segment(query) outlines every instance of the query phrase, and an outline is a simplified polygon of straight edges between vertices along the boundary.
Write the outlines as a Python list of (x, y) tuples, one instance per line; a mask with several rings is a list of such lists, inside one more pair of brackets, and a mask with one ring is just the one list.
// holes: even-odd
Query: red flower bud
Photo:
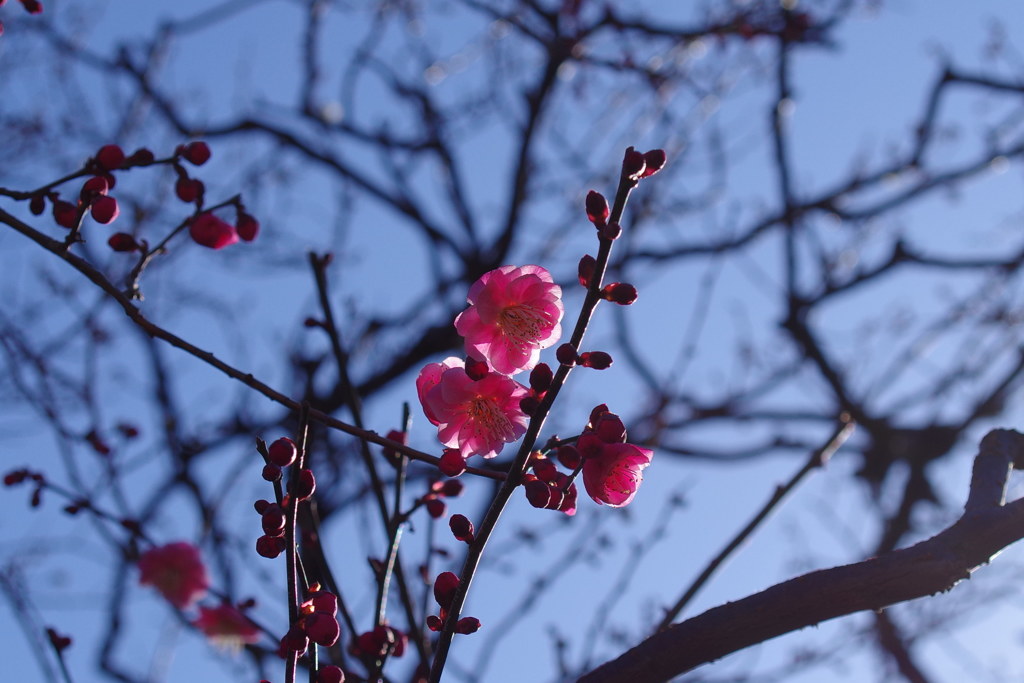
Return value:
[(439, 461), (439, 468), (442, 473), (450, 477), (457, 477), (466, 471), (466, 459), (463, 457), (458, 449), (445, 449)]
[(452, 516), (449, 521), (449, 525), (456, 539), (468, 543), (474, 542), (474, 526), (468, 518), (460, 514)]
[(300, 501), (308, 499), (314, 494), (316, 487), (315, 477), (310, 469), (303, 469), (299, 472), (296, 490), (296, 501)]
[(119, 146), (111, 144), (100, 148), (95, 157), (97, 164), (105, 170), (113, 170), (121, 168), (125, 160), (125, 154)]
[(464, 483), (455, 479), (437, 483), (434, 486), (435, 490), (442, 496), (447, 497), (457, 497), (461, 495), (464, 489)]
[(439, 606), (446, 610), (450, 608), (456, 591), (460, 584), (460, 580), (457, 575), (452, 572), (443, 572), (437, 576), (434, 583), (433, 592), (435, 599)]
[(556, 351), (556, 357), (560, 364), (570, 366), (570, 367), (576, 364), (578, 358), (576, 350), (571, 343), (565, 343), (560, 345)]
[(436, 520), (445, 514), (446, 506), (444, 502), (436, 498), (427, 499), (425, 506), (429, 515)]
[(45, 205), (46, 199), (44, 194), (36, 194), (31, 197), (29, 207), (32, 214), (37, 216), (42, 214), (45, 210)]
[(43, 5), (37, 0), (20, 0), (24, 8), (28, 13), (33, 14), (40, 14), (43, 10)]
[(521, 411), (528, 416), (533, 416), (540, 404), (540, 402), (533, 396), (526, 396), (520, 400), (519, 405)]
[(287, 633), (281, 640), (281, 647), (286, 651), (293, 651), (303, 653), (308, 646), (309, 639), (299, 624), (294, 624)]
[(662, 169), (667, 161), (667, 156), (664, 150), (658, 149), (646, 152), (644, 156), (646, 167), (643, 173), (642, 177), (647, 177), (656, 173)]
[(96, 198), (93, 202), (90, 209), (93, 219), (102, 224), (108, 224), (114, 221), (119, 215), (119, 207), (115, 198), (103, 195)]
[(489, 369), (486, 361), (472, 358), (467, 358), (465, 364), (465, 372), (470, 379), (477, 381), (486, 377), (489, 372)]
[(533, 460), (533, 471), (539, 480), (546, 482), (552, 482), (558, 473), (557, 469), (553, 462), (549, 459), (544, 457), (540, 457)]
[(306, 633), (310, 640), (322, 646), (328, 647), (334, 645), (337, 641), (340, 635), (340, 628), (337, 620), (335, 616), (320, 612), (314, 612), (304, 618), (304, 624)]
[(592, 425), (593, 433), (603, 441), (607, 443), (621, 443), (626, 441), (627, 437), (627, 433), (624, 424), (619, 416), (611, 412), (607, 412), (600, 415)]
[(638, 292), (634, 286), (628, 283), (613, 283), (604, 287), (601, 294), (604, 299), (620, 305), (629, 305), (635, 302), (638, 296)]
[(268, 501), (263, 499), (260, 499), (254, 502), (254, 508), (257, 513), (261, 515), (273, 504)]
[(323, 613), (332, 615), (336, 615), (338, 608), (338, 599), (336, 595), (327, 591), (318, 591), (310, 598), (315, 613)]
[(585, 352), (579, 355), (579, 361), (582, 366), (600, 370), (606, 369), (612, 365), (613, 361), (611, 357), (608, 353), (597, 351), (592, 352)]
[(646, 161), (643, 154), (636, 151), (633, 147), (629, 147), (625, 152), (622, 167), (622, 171), (625, 176), (631, 179), (635, 180), (641, 177), (646, 169)]
[(282, 508), (276, 504), (270, 504), (262, 515), (262, 527), (266, 535), (271, 536), (279, 536), (284, 533), (286, 522), (286, 517)]
[(153, 154), (148, 148), (140, 148), (134, 152), (131, 156), (126, 159), (126, 165), (143, 165), (152, 163), (155, 159)]
[(126, 233), (120, 232), (112, 235), (107, 242), (111, 249), (117, 252), (132, 252), (140, 249), (140, 246), (132, 236)]
[(182, 156), (187, 160), (196, 166), (200, 166), (207, 162), (211, 156), (210, 150), (207, 143), (200, 141), (187, 144), (182, 150)]
[(552, 488), (545, 482), (535, 479), (524, 484), (524, 490), (529, 503), (536, 508), (546, 508), (552, 500)]
[(282, 472), (280, 467), (272, 463), (268, 463), (263, 467), (261, 475), (263, 479), (269, 482), (275, 482), (280, 480), (282, 476)]
[(597, 264), (595, 258), (586, 253), (579, 261), (578, 270), (578, 280), (581, 285), (589, 288), (589, 284), (595, 273)]
[(283, 437), (276, 440), (269, 446), (268, 453), (270, 462), (280, 467), (286, 467), (292, 464), (295, 460), (297, 456), (297, 448), (293, 440)]
[(264, 535), (258, 538), (256, 542), (256, 552), (261, 556), (269, 559), (273, 559), (280, 555), (285, 550), (286, 544), (285, 537)]
[(345, 679), (345, 675), (340, 667), (333, 665), (329, 665), (320, 668), (317, 673), (316, 683), (344, 683)]
[(606, 225), (600, 229), (599, 233), (601, 238), (611, 241), (618, 239), (622, 233), (622, 227), (617, 223), (613, 222)]
[(260, 226), (259, 222), (255, 218), (248, 214), (244, 214), (239, 215), (236, 221), (236, 230), (239, 236), (243, 241), (250, 242), (254, 240), (258, 234)]
[(455, 632), (461, 634), (473, 634), (481, 628), (481, 622), (476, 617), (464, 617), (458, 621), (455, 628)]
[(610, 213), (608, 203), (604, 196), (595, 191), (590, 191), (587, 196), (585, 202), (585, 206), (588, 219), (596, 226), (603, 226)]
[(436, 632), (440, 632), (443, 627), (443, 621), (439, 616), (435, 615), (429, 615), (426, 620), (426, 624), (428, 628), (432, 631)]
[(178, 198), (185, 203), (194, 203), (204, 192), (204, 185), (200, 180), (188, 178), (187, 176), (182, 176), (176, 181), (175, 192)]
[(75, 228), (79, 219), (78, 210), (75, 205), (65, 201), (59, 200), (53, 203), (52, 213), (56, 223), (62, 227), (69, 229)]
[(46, 630), (48, 638), (56, 651), (60, 652), (69, 647), (72, 643), (72, 639), (69, 637), (59, 635), (57, 631), (52, 628), (47, 628)]
[(579, 466), (582, 461), (582, 457), (577, 449), (571, 445), (562, 445), (557, 452), (557, 457), (560, 463), (569, 470), (574, 470)]
[(106, 176), (93, 176), (84, 183), (80, 193), (80, 198), (86, 202), (97, 195), (106, 195), (111, 188)]
[(553, 377), (553, 373), (550, 367), (545, 363), (538, 363), (530, 373), (530, 385), (533, 390), (539, 394), (543, 393), (550, 387)]

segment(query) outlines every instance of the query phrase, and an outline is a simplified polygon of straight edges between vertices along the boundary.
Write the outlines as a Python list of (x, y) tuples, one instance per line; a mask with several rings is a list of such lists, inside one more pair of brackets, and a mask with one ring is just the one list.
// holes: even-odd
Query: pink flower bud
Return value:
[(268, 453), (270, 462), (280, 467), (286, 467), (292, 464), (295, 460), (297, 456), (297, 447), (293, 441), (285, 436), (276, 440), (269, 446)]
[(594, 434), (603, 441), (607, 443), (621, 443), (626, 441), (627, 437), (627, 433), (624, 424), (619, 416), (611, 412), (607, 412), (600, 415), (595, 423), (592, 423), (592, 429)]
[(190, 235), (195, 242), (203, 246), (217, 250), (238, 242), (238, 235), (234, 227), (210, 213), (206, 212), (194, 218), (189, 229)]
[(100, 148), (95, 157), (97, 164), (105, 170), (113, 170), (121, 168), (125, 160), (125, 155), (121, 148), (117, 145), (110, 144)]
[(585, 202), (586, 213), (588, 218), (595, 226), (599, 227), (604, 225), (610, 213), (608, 203), (603, 195), (595, 191), (590, 191), (587, 196)]

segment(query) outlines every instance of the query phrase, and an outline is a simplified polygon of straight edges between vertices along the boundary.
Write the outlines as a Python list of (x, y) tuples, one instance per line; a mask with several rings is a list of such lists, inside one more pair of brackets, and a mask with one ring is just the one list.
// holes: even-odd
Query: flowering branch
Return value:
[[(439, 683), (465, 600), (483, 555), (488, 540), (516, 488), (521, 484), (534, 447), (553, 403), (575, 364), (575, 358), (593, 313), (602, 298), (602, 283), (614, 241), (621, 231), (619, 224), (629, 196), (645, 172), (645, 157), (631, 147), (626, 151), (612, 210), (600, 217), (600, 224), (591, 217), (598, 229), (600, 245), (596, 262), (588, 283), (588, 289), (569, 342), (573, 351), (572, 362), (561, 362), (538, 405), (533, 410), (526, 431), (507, 477), (496, 493), (469, 547), (454, 593), (444, 606), (446, 615), (438, 642), (429, 677), (430, 683)], [(655, 170), (665, 163), (663, 152)], [(588, 214), (592, 213), (588, 196)], [(610, 221), (604, 225), (604, 220), (609, 217)]]

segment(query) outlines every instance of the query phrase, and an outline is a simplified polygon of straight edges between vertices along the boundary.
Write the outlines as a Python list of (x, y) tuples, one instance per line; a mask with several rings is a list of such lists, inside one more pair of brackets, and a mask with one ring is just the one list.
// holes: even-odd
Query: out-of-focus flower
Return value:
[(238, 242), (239, 236), (234, 226), (227, 223), (211, 213), (206, 212), (201, 214), (194, 219), (189, 228), (190, 235), (195, 242), (212, 249), (217, 250)]
[(261, 633), (258, 627), (237, 608), (228, 604), (212, 608), (201, 606), (199, 616), (193, 623), (198, 628), (216, 645), (225, 649), (238, 650), (245, 644), (251, 644), (256, 642), (260, 639)]
[(507, 265), (485, 274), (470, 287), (468, 301), (471, 305), (455, 319), (456, 330), (465, 338), (466, 351), (471, 357), (485, 359), (495, 372), (508, 375), (533, 368), (539, 360), (539, 351), (553, 345), (561, 335), (560, 321), (564, 313), (560, 287), (554, 283), (551, 274), (543, 267), (532, 265), (519, 267)]
[(138, 562), (140, 573), (140, 584), (153, 586), (157, 590), (173, 605), (181, 610), (189, 607), (205, 595), (210, 584), (206, 568), (202, 561), (199, 550), (188, 542), (177, 542), (151, 549), (142, 554)]
[(503, 375), (491, 373), (478, 380), (471, 379), (466, 373), (460, 359), (450, 358), (442, 362), (430, 364), (423, 368), (417, 380), (417, 391), (427, 418), (438, 427), (438, 438), (448, 448), (457, 448), (464, 458), (476, 454), (488, 458), (496, 456), (506, 443), (517, 441), (525, 432), (529, 420), (520, 407), (520, 401), (528, 395), (528, 390), (522, 385)]

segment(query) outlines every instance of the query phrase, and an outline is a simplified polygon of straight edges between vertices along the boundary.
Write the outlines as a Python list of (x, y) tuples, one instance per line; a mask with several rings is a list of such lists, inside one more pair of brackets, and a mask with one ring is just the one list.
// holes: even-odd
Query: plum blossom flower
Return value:
[(163, 595), (171, 604), (180, 609), (184, 609), (192, 605), (205, 595), (210, 584), (209, 578), (198, 549), (188, 542), (176, 542), (153, 548), (142, 554), (138, 561), (141, 585), (151, 585)]
[(641, 471), (649, 465), (653, 456), (653, 451), (627, 443), (603, 444), (598, 455), (584, 460), (582, 473), (585, 487), (588, 493), (596, 502), (614, 507), (621, 507), (631, 503), (643, 479)]
[(199, 617), (192, 623), (202, 632), (217, 646), (229, 650), (238, 650), (245, 644), (257, 643), (261, 636), (259, 628), (237, 608), (227, 603), (213, 608), (201, 606)]
[(438, 439), (448, 448), (458, 449), (462, 456), (479, 455), (488, 458), (496, 456), (506, 443), (517, 441), (526, 431), (528, 419), (520, 407), (520, 403), (529, 393), (526, 387), (503, 375), (491, 373), (476, 381), (467, 376), (462, 360), (455, 358), (449, 358), (441, 362), (429, 364), (423, 368), (416, 382), (418, 395), (428, 420), (438, 427)]
[(604, 404), (593, 409), (589, 424), (577, 441), (576, 450), (583, 460), (582, 469), (584, 485), (589, 495), (599, 504), (606, 504), (612, 507), (623, 507), (632, 501), (643, 479), (642, 472), (651, 462), (653, 451), (626, 442), (627, 436), (625, 427), (618, 415), (611, 413)]
[(508, 376), (532, 368), (538, 363), (540, 351), (553, 345), (561, 335), (560, 321), (564, 312), (560, 287), (554, 283), (551, 274), (543, 267), (532, 265), (519, 267), (507, 265), (484, 274), (471, 287), (467, 298), (470, 306), (455, 319), (456, 330), (465, 338), (465, 346), (468, 356), (485, 359), (495, 372)]

